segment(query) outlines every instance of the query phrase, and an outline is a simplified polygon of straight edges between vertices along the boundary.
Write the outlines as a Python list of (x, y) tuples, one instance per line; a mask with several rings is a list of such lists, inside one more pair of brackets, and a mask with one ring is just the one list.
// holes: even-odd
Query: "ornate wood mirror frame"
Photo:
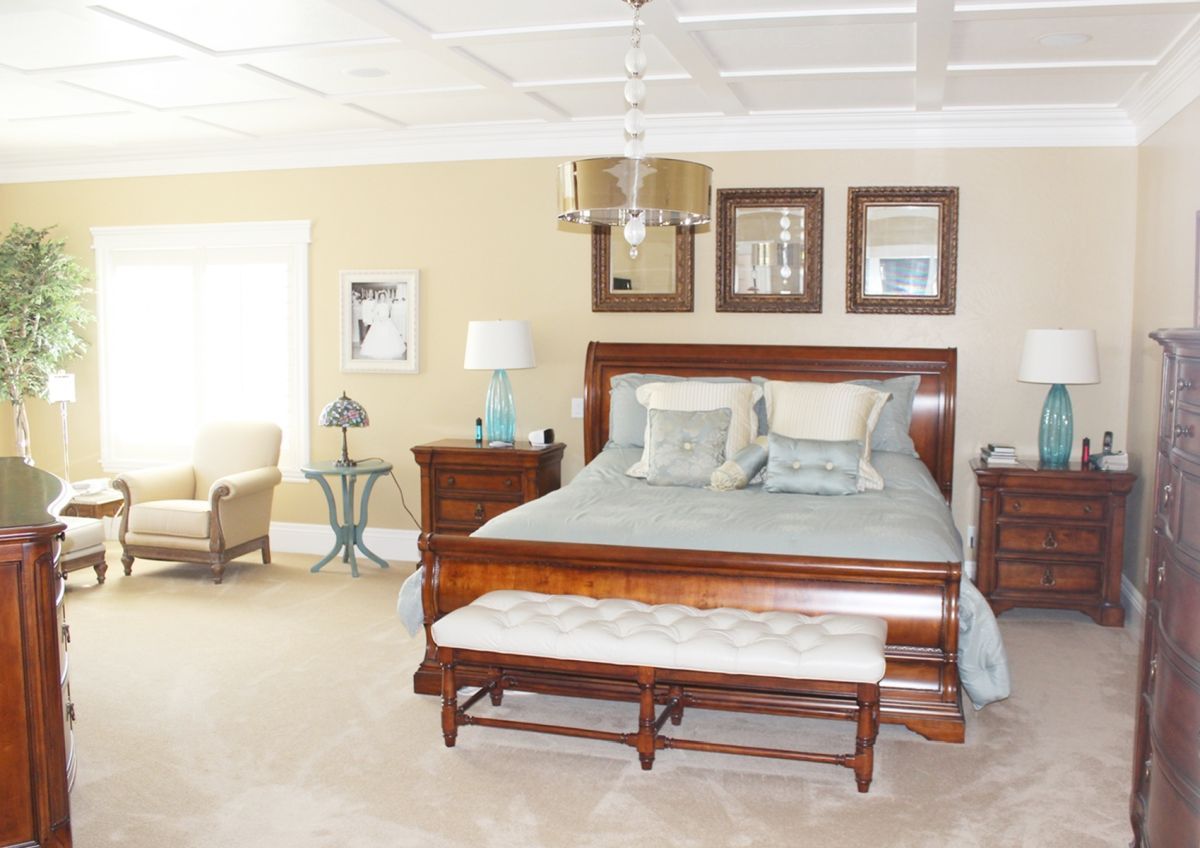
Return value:
[(955, 313), (958, 187), (862, 187), (849, 189), (847, 247), (847, 311), (853, 313), (923, 314), (951, 314)]
[(717, 249), (716, 310), (722, 312), (821, 312), (823, 201), (823, 188), (734, 188), (717, 190)]
[(647, 234), (636, 259), (630, 259), (626, 243), (619, 237), (615, 251), (611, 246), (614, 228), (606, 226), (592, 226), (592, 312), (693, 312), (694, 284), (694, 227), (646, 227)]

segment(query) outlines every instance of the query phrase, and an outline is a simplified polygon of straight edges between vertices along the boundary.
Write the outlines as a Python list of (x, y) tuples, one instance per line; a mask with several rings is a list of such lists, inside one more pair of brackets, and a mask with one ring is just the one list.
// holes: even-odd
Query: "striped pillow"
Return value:
[[(637, 401), (648, 410), (655, 409), (678, 411), (709, 411), (719, 409), (731, 409), (731, 419), (723, 455), (720, 461), (733, 456), (752, 441), (757, 434), (757, 418), (753, 407), (762, 394), (762, 388), (747, 382), (729, 383), (717, 383), (698, 380), (687, 380), (670, 383), (649, 383), (636, 388)], [(648, 475), (651, 449), (648, 431), (645, 435), (643, 457), (626, 471), (629, 476), (644, 478)]]
[(883, 488), (883, 478), (870, 463), (870, 439), (882, 410), (891, 394), (867, 387), (846, 383), (766, 381), (765, 386), (766, 408), (770, 432), (791, 438), (837, 441), (851, 440), (860, 442), (863, 446), (860, 458), (859, 481), (860, 490), (878, 490)]

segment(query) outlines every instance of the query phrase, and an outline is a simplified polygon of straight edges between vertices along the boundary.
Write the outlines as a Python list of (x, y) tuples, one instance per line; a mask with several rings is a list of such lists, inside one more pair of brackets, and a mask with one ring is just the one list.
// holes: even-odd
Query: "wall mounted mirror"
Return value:
[(954, 187), (867, 187), (849, 189), (847, 248), (847, 312), (863, 313), (918, 314), (954, 314), (955, 308), (958, 188)]
[(693, 308), (694, 262), (693, 255), (694, 227), (649, 226), (636, 258), (629, 257), (628, 246), (619, 235), (613, 245), (614, 228), (606, 226), (592, 226), (592, 311), (597, 312), (691, 312)]
[(717, 251), (716, 310), (727, 312), (821, 312), (823, 207), (823, 188), (736, 188), (717, 190)]

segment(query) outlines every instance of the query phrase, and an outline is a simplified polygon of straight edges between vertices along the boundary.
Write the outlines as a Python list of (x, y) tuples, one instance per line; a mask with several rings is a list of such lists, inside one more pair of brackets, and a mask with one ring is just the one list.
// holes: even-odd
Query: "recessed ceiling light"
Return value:
[(1036, 40), (1042, 45), (1048, 47), (1060, 47), (1077, 46), (1088, 42), (1092, 38), (1088, 33), (1073, 32), (1066, 32), (1062, 33), (1052, 33), (1041, 36)]
[(376, 67), (360, 67), (356, 68), (351, 68), (344, 71), (347, 75), (362, 78), (379, 78), (389, 75), (389, 71), (385, 69)]

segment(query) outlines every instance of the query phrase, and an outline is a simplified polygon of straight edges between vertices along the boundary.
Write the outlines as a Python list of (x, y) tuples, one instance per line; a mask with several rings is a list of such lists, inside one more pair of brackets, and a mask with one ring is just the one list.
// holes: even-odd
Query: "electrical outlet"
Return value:
[(571, 417), (573, 418), (580, 419), (584, 417), (584, 402), (583, 398), (571, 398)]
[(968, 536), (968, 547), (973, 550), (976, 546), (977, 534), (977, 529), (975, 525), (968, 525), (967, 538)]

